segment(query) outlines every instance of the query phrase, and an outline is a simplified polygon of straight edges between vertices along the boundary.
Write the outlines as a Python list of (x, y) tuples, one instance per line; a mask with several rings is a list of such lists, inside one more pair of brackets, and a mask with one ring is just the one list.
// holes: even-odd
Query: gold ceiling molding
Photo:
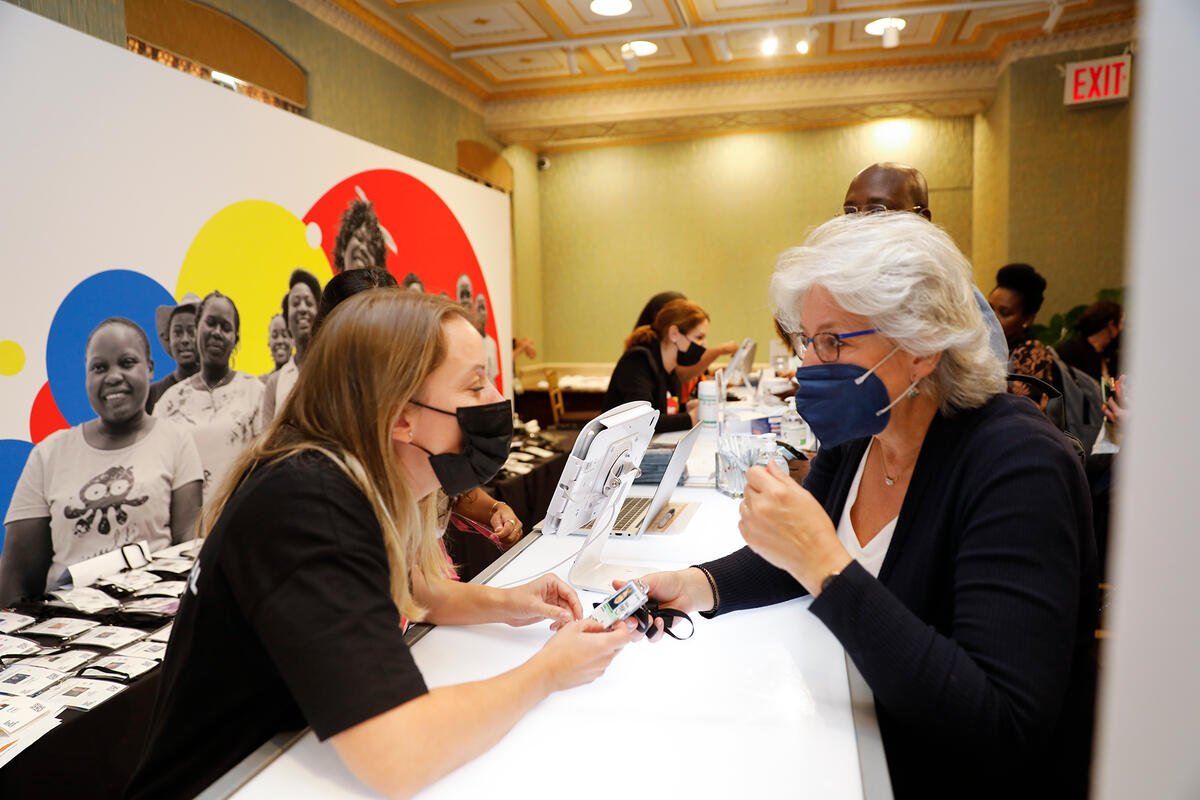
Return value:
[[(836, 36), (827, 26), (811, 61), (783, 57), (772, 67), (753, 59), (718, 65), (705, 38), (697, 53), (679, 38), (690, 58), (671, 64), (675, 42), (660, 41), (664, 58), (658, 65), (650, 58), (636, 74), (627, 74), (613, 44), (579, 46), (577, 57), (586, 74), (580, 79), (569, 76), (566, 49), (580, 32), (564, 22), (562, 47), (455, 61), (443, 24), (495, 27), (490, 11), (516, 5), (531, 18), (505, 34), (515, 41), (559, 16), (550, 11), (581, 0), (449, 0), (441, 3), (388, 0), (290, 0), (297, 5), (482, 116), (486, 129), (497, 139), (547, 152), (624, 143), (690, 138), (754, 130), (790, 129), (862, 122), (889, 116), (955, 116), (976, 113), (988, 107), (1001, 72), (1014, 60), (1132, 41), (1136, 35), (1135, 7), (1126, 0), (1065, 0), (1069, 11), (1051, 36), (1043, 33), (1039, 21), (1046, 13), (1029, 14), (1030, 7), (1045, 6), (1045, 0), (1015, 7), (1014, 17), (997, 17), (976, 25), (966, 47), (957, 41), (967, 22), (968, 12), (942, 13), (925, 21), (928, 44), (852, 54), (834, 53)], [(946, 0), (925, 0), (900, 7), (885, 0), (814, 0), (802, 4), (814, 13), (873, 6), (911, 13)], [(646, 0), (652, 6), (663, 4), (673, 19), (675, 12), (673, 0)], [(689, 13), (696, 11), (693, 0), (682, 0)], [(478, 19), (463, 16), (478, 11)]]
[(439, 70), (435, 69), (374, 27), (329, 0), (290, 0), (293, 4), (395, 64), (432, 87), (477, 113), (483, 113), (482, 88), (470, 92), (460, 81), (452, 79)]

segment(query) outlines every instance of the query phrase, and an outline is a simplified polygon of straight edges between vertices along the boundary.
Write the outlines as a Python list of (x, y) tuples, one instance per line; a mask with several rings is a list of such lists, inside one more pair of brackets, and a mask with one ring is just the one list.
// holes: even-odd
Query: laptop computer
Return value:
[[(698, 504), (692, 503), (670, 504), (669, 500), (686, 465), (691, 452), (700, 434), (702, 425), (695, 425), (677, 444), (661, 480), (652, 497), (625, 497), (610, 534), (616, 536), (639, 536), (644, 533), (664, 533), (686, 510)], [(593, 523), (588, 523), (577, 532), (582, 533), (591, 529)]]

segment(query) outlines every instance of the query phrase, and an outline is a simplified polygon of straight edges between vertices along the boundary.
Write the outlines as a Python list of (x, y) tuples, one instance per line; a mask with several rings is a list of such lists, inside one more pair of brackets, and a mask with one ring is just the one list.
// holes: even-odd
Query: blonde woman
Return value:
[[(602, 633), (594, 622), (578, 622), (582, 609), (574, 593), (553, 575), (510, 590), (448, 581), (436, 526), (437, 489), (456, 496), (489, 479), (503, 461), (511, 434), (511, 411), (486, 378), (483, 344), (466, 311), (441, 297), (380, 288), (349, 298), (331, 314), (314, 341), (294, 390), (269, 428), (238, 461), (206, 510), (201, 531), (207, 537), (175, 623), (145, 754), (126, 795), (133, 798), (195, 795), (277, 732), (309, 724), (321, 740), (329, 740), (351, 772), (376, 792), (395, 797), (408, 796), (493, 746), (522, 715), (550, 693), (596, 679), (632, 635), (624, 626)], [(447, 624), (498, 622), (524, 626), (550, 618), (556, 634), (528, 662), (489, 680), (428, 690), (401, 636), (401, 618)]]

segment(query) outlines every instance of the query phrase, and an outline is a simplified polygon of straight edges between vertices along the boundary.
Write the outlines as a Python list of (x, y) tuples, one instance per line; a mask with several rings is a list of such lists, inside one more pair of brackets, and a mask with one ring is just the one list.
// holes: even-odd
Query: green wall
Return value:
[(1129, 167), (1131, 105), (1127, 102), (1094, 108), (1069, 108), (1062, 105), (1063, 79), (1058, 73), (1057, 65), (1122, 53), (1123, 46), (1054, 55), (1017, 62), (1012, 66), (1008, 260), (1032, 263), (1048, 280), (1043, 320), (1051, 313), (1093, 300), (1097, 289), (1124, 285), (1127, 192)]
[(1038, 319), (1044, 322), (1054, 313), (1093, 300), (1098, 289), (1124, 285), (1127, 190), (1132, 106), (1128, 102), (1089, 108), (1069, 108), (1062, 104), (1063, 80), (1057, 66), (1122, 53), (1123, 45), (1033, 58), (1012, 63), (1001, 81), (992, 108), (976, 118), (975, 263), (977, 282), (987, 291), (994, 282), (995, 269), (1009, 262), (1029, 262), (1047, 278), (1046, 300)]
[[(898, 160), (919, 167), (929, 180), (934, 218), (970, 254), (972, 235), (972, 119), (903, 120), (899, 125), (874, 123), (811, 130), (742, 134), (678, 142), (593, 149), (552, 155), (549, 168), (539, 173), (544, 337), (539, 354), (546, 361), (615, 361), (644, 301), (667, 288), (682, 291), (707, 309), (712, 318), (710, 339), (717, 341), (753, 336), (762, 346), (773, 334), (766, 288), (778, 253), (801, 242), (809, 229), (839, 212), (846, 188), (856, 171), (875, 161)], [(517, 297), (528, 288), (519, 282)]]
[(522, 146), (510, 146), (501, 153), (513, 170), (514, 185), (511, 197), (513, 237), (513, 335), (532, 339), (539, 349), (539, 360), (544, 360), (545, 331), (543, 309), (544, 304), (540, 225), (540, 202), (538, 182), (537, 154)]
[[(457, 169), (456, 141), (473, 138), (499, 150), (501, 146), (485, 132), (482, 116), (447, 96), (286, 0), (211, 0), (205, 4), (218, 9), (253, 28), (301, 66), (308, 78), (308, 106), (304, 114), (314, 121), (451, 172)], [(15, 4), (125, 48), (124, 3), (120, 0), (18, 0)]]

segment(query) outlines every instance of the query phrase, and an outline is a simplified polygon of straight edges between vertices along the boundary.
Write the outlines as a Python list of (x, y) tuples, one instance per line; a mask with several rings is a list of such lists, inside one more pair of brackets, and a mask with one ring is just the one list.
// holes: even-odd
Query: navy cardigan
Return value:
[[(1095, 677), (1092, 648), (1097, 609), (1096, 555), (1086, 480), (1078, 459), (1065, 440), (1027, 398), (1000, 393), (980, 409), (935, 417), (928, 430), (878, 580), (855, 562), (834, 579), (809, 608), (836, 635), (872, 689), (896, 797), (1086, 797)], [(807, 593), (799, 583), (746, 548), (703, 566), (713, 576), (719, 597), (714, 615), (783, 601)], [(820, 452), (804, 484), (837, 524), (868, 439)]]

